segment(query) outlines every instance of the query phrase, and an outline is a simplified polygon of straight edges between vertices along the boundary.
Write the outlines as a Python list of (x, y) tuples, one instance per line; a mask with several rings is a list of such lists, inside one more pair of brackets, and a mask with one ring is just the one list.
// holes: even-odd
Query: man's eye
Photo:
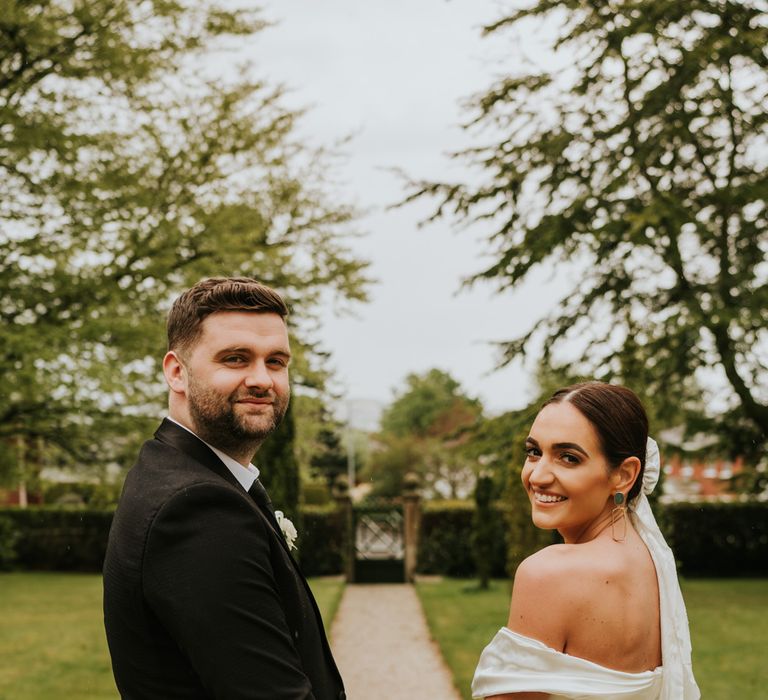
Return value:
[(223, 362), (229, 364), (241, 363), (245, 359), (241, 356), (232, 355), (234, 356), (227, 356), (223, 358)]
[(284, 360), (280, 358), (272, 358), (269, 360), (269, 364), (279, 367), (286, 367), (288, 363)]

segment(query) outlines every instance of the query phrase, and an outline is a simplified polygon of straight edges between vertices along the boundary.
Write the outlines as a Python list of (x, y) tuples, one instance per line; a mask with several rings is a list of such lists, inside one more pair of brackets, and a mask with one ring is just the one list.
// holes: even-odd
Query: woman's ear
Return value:
[(612, 478), (614, 486), (617, 492), (620, 491), (626, 495), (635, 482), (640, 472), (641, 464), (639, 458), (633, 456), (625, 459), (612, 473)]

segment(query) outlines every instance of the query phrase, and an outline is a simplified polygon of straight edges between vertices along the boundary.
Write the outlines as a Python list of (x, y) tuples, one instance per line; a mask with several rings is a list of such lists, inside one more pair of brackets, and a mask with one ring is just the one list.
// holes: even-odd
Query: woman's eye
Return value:
[(525, 449), (525, 453), (529, 458), (532, 457), (536, 457), (540, 456), (540, 452), (538, 448), (532, 447), (526, 447)]
[(580, 461), (577, 456), (570, 453), (563, 453), (561, 456), (564, 461), (570, 464), (578, 464)]

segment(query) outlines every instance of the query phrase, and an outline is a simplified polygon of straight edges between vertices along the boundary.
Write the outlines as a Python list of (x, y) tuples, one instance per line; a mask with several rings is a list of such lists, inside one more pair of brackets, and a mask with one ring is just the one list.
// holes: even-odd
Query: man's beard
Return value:
[(280, 424), (287, 410), (289, 397), (272, 393), (271, 415), (252, 414), (238, 415), (235, 410), (237, 401), (247, 398), (266, 398), (270, 396), (270, 392), (245, 391), (235, 392), (226, 398), (216, 391), (199, 385), (192, 380), (188, 387), (188, 406), (198, 436), (206, 442), (220, 449), (227, 454), (255, 450)]

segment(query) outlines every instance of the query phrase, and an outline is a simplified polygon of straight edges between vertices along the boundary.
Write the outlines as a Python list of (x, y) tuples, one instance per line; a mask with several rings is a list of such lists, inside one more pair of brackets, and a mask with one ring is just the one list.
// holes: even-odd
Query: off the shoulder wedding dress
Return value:
[(473, 681), (473, 696), (480, 697), (513, 692), (537, 692), (549, 693), (552, 700), (583, 698), (598, 698), (606, 700), (658, 700), (662, 685), (662, 667), (641, 673), (627, 673), (607, 668), (586, 660), (551, 649), (541, 642), (518, 634), (503, 626), (483, 652)]
[(652, 491), (658, 478), (660, 463), (657, 444), (650, 439), (642, 490), (630, 514), (635, 529), (648, 547), (656, 569), (659, 589), (662, 657), (662, 667), (640, 673), (627, 673), (607, 668), (594, 663), (550, 648), (541, 642), (518, 634), (505, 627), (500, 630), (481, 655), (472, 685), (473, 697), (485, 697), (497, 694), (520, 692), (536, 692), (549, 693), (552, 700), (699, 700), (700, 693), (692, 672), (690, 635), (687, 614), (678, 581), (674, 557), (658, 527), (646, 495)]

